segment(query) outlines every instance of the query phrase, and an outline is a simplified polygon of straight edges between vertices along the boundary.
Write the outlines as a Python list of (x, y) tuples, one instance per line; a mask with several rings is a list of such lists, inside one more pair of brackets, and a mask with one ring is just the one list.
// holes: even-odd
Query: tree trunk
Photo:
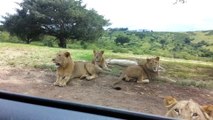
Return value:
[(29, 44), (30, 44), (31, 40), (27, 38), (26, 43)]
[(64, 48), (66, 48), (66, 39), (62, 37), (60, 38), (59, 39), (59, 45), (58, 43), (59, 47)]

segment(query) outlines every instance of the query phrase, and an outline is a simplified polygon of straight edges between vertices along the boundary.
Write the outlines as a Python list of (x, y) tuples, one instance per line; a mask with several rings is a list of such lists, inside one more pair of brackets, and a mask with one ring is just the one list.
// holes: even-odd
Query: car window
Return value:
[[(0, 89), (9, 92), (38, 97), (101, 106), (130, 111), (155, 115), (173, 117), (179, 117), (172, 114), (171, 111), (177, 112), (178, 110), (173, 107), (183, 100), (187, 101), (192, 100), (199, 106), (200, 110), (205, 112), (193, 114), (197, 117), (204, 113), (208, 117), (212, 117), (213, 110), (209, 112), (206, 106), (213, 105), (213, 44), (212, 5), (212, 0), (101, 0), (9, 0), (0, 2)], [(195, 117), (187, 114), (188, 110), (185, 116)], [(180, 114), (180, 118), (185, 115)]]

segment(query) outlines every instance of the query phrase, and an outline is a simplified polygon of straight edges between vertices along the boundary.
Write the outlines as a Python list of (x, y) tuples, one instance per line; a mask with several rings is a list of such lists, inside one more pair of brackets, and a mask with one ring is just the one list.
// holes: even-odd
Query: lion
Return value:
[(180, 119), (189, 120), (210, 120), (209, 116), (208, 115), (202, 108), (200, 105), (191, 99), (189, 100), (185, 100), (177, 101), (174, 97), (170, 96), (168, 96), (164, 98), (164, 101), (165, 105), (168, 109), (166, 115), (167, 117), (171, 117)]
[(127, 68), (123, 70), (118, 80), (113, 83), (112, 86), (113, 89), (119, 90), (122, 88), (115, 86), (119, 83), (124, 80), (125, 81), (130, 81), (134, 80), (138, 83), (149, 83), (149, 80), (152, 80), (157, 78), (159, 74), (160, 64), (159, 66), (160, 62), (159, 64), (160, 57), (155, 57), (157, 58), (148, 58), (147, 57), (146, 62), (145, 64), (133, 65), (128, 66)]
[(70, 79), (77, 78), (81, 78), (79, 79), (86, 78), (87, 80), (91, 80), (96, 78), (97, 76), (98, 78), (99, 68), (97, 67), (93, 64), (89, 62), (75, 61), (73, 61), (69, 52), (65, 51), (61, 52), (58, 52), (55, 58), (51, 60), (54, 62), (57, 67), (56, 75), (57, 77), (56, 82), (55, 80), (54, 85), (59, 86), (66, 86)]
[(172, 82), (172, 83), (176, 82), (176, 81), (167, 77), (159, 76), (159, 71), (164, 70), (164, 68), (160, 66), (160, 57), (157, 57), (153, 58), (148, 58), (146, 59), (146, 63), (142, 64), (138, 63), (137, 65), (131, 65), (127, 67), (127, 68), (123, 70), (121, 75), (120, 75), (119, 79), (112, 84), (112, 88), (117, 89), (115, 90), (119, 90), (122, 88), (114, 86), (116, 85), (122, 81), (122, 80), (126, 81), (130, 81), (134, 80), (138, 83), (149, 83), (150, 80), (158, 80)]
[(92, 63), (96, 65), (97, 65), (104, 70), (110, 71), (112, 70), (108, 68), (108, 65), (105, 60), (104, 55), (103, 57), (104, 51), (102, 50), (103, 51), (99, 51), (93, 50), (93, 58)]
[(147, 59), (145, 64), (141, 65), (135, 65), (129, 66), (124, 70), (119, 78), (121, 80), (129, 81), (132, 80), (136, 80), (138, 84), (139, 83), (145, 83), (150, 81), (148, 80), (151, 80), (157, 77), (158, 75), (159, 63), (160, 57), (155, 57), (157, 58), (153, 58)]

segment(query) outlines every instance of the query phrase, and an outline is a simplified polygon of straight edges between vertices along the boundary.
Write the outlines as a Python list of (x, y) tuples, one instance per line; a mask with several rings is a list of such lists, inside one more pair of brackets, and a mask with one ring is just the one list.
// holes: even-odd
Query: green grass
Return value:
[(213, 37), (213, 34), (209, 34), (208, 36), (208, 33), (212, 33), (212, 31), (205, 32), (200, 31), (194, 32), (193, 36), (192, 34), (191, 37), (194, 38), (194, 42), (199, 42), (203, 40), (207, 41), (209, 43), (213, 43), (213, 39), (212, 41)]
[[(58, 51), (69, 51), (71, 54), (73, 59), (77, 61), (78, 60), (82, 60), (91, 61), (92, 59), (93, 54), (93, 50), (70, 49), (54, 48), (39, 46), (22, 44), (6, 43), (1, 43), (0, 46), (0, 66), (8, 66), (26, 68), (31, 68), (44, 69), (55, 70), (55, 67), (51, 60), (55, 55)], [(191, 86), (200, 87), (213, 88), (213, 62), (207, 62), (190, 60), (176, 59), (161, 57), (161, 62), (162, 66), (166, 69), (166, 72), (162, 73), (161, 74), (161, 75), (166, 76), (170, 78), (176, 79), (178, 81), (177, 84), (184, 86)], [(149, 57), (153, 57), (154, 56), (144, 55), (138, 55), (119, 53), (112, 53), (112, 51), (105, 51), (104, 55), (108, 58), (115, 58), (138, 59), (145, 59)], [(122, 68), (117, 67), (113, 65), (112, 70), (113, 70), (112, 75), (119, 75), (120, 72)]]
[(211, 45), (209, 46), (205, 46), (205, 48), (210, 49), (208, 50), (213, 51), (213, 31), (205, 31), (207, 32), (200, 31), (196, 31), (198, 32), (193, 32), (193, 34), (189, 36), (191, 37), (189, 38), (193, 38), (195, 40), (192, 42), (196, 43), (201, 42), (203, 40), (209, 43)]
[(200, 88), (213, 88), (213, 81), (204, 81), (200, 80), (198, 81), (186, 79), (182, 80), (177, 81), (177, 84), (183, 86), (192, 86)]

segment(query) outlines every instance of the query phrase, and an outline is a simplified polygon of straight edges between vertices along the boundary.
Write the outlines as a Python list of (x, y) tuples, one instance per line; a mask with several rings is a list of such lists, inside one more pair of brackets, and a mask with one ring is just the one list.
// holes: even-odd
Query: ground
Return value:
[(118, 85), (123, 89), (121, 90), (116, 90), (111, 87), (112, 82), (116, 80), (119, 76), (103, 74), (98, 78), (94, 80), (89, 81), (77, 79), (72, 80), (66, 87), (61, 87), (53, 86), (53, 82), (55, 81), (55, 74), (52, 70), (36, 69), (29, 68), (21, 69), (23, 68), (5, 66), (1, 66), (0, 71), (0, 89), (12, 92), (41, 97), (68, 101), (105, 106), (133, 111), (149, 113), (163, 115), (166, 113), (166, 109), (164, 106), (162, 97), (170, 95), (175, 96), (178, 100), (185, 99), (192, 99), (196, 101), (201, 104), (213, 104), (213, 91), (208, 89), (202, 89), (194, 87), (190, 87), (177, 85), (173, 83), (154, 81), (152, 81), (148, 84), (139, 84), (132, 82), (122, 82)]

